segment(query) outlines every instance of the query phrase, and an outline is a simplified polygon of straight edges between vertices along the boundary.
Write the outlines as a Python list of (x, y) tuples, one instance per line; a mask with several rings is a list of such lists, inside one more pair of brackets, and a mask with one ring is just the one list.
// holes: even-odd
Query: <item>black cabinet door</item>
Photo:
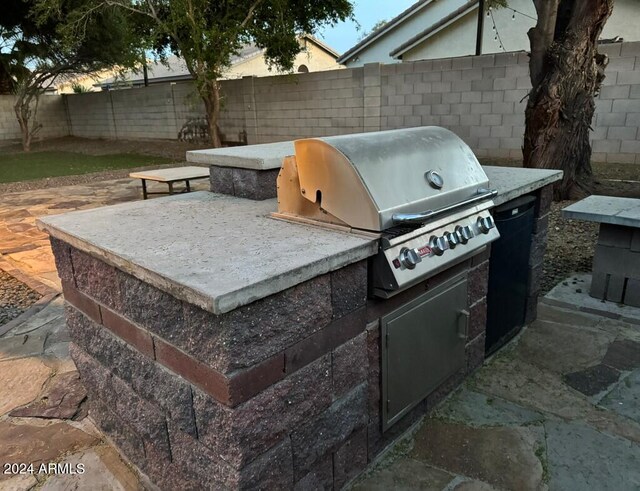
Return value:
[(464, 365), (465, 354), (464, 349), (468, 322), (467, 301), (467, 282), (465, 277), (422, 295), (381, 319), (383, 356), (382, 377), (383, 430), (387, 429), (434, 390), (445, 380)]

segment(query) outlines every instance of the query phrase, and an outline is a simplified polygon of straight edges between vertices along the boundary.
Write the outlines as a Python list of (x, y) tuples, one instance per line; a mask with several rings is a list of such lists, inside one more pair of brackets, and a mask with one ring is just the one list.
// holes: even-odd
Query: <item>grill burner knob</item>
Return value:
[(422, 260), (421, 256), (413, 249), (406, 248), (402, 248), (399, 255), (399, 258), (402, 264), (408, 269), (414, 269), (418, 263), (420, 263)]
[(447, 241), (445, 237), (441, 237), (431, 236), (429, 244), (432, 250), (437, 256), (441, 256), (448, 247)]
[(493, 220), (491, 216), (486, 216), (488, 217), (479, 217), (477, 223), (480, 230), (483, 234), (486, 234), (495, 226)]
[(474, 236), (471, 227), (467, 226), (461, 227), (462, 226), (457, 226), (455, 230), (457, 236), (459, 240), (462, 244), (465, 244)]
[(454, 249), (460, 242), (460, 240), (457, 234), (458, 233), (455, 233), (445, 232), (444, 237), (447, 241), (450, 249)]

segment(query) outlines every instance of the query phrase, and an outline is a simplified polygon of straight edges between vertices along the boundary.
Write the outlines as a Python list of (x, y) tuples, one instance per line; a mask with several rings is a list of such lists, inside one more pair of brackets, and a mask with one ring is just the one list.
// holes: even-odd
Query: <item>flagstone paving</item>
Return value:
[[(75, 490), (136, 490), (144, 488), (138, 475), (105, 440), (87, 416), (85, 407), (86, 393), (68, 351), (69, 340), (64, 317), (64, 302), (47, 235), (36, 229), (35, 224), (36, 217), (142, 199), (138, 180), (120, 179), (72, 186), (6, 194), (0, 199), (0, 267), (43, 295), (43, 301), (18, 318), (0, 327), (0, 463), (31, 464), (24, 474), (0, 474), (0, 490), (17, 490), (45, 489), (50, 491)], [(78, 463), (84, 466), (83, 472), (59, 472), (47, 470), (47, 465), (56, 463), (69, 464), (68, 469), (78, 469)], [(196, 189), (207, 189), (207, 183), (193, 183)]]
[[(42, 283), (57, 291), (61, 291), (60, 283), (55, 268), (47, 234), (38, 230), (35, 225), (35, 220), (39, 217), (127, 202), (142, 199), (140, 181), (132, 179), (116, 179), (71, 186), (33, 190), (26, 192), (4, 194), (0, 200), (0, 257), (12, 266), (28, 275), (36, 278)], [(208, 182), (200, 181), (192, 184), (194, 190), (208, 189)], [(152, 189), (158, 191), (166, 191), (166, 186)], [(150, 189), (156, 184), (150, 184)]]
[(383, 457), (376, 466), (352, 484), (352, 489), (360, 491), (389, 489), (410, 490), (543, 490), (582, 491), (588, 489), (624, 491), (640, 490), (640, 351), (640, 326), (542, 304), (538, 319), (514, 342), (491, 359), (451, 397)]
[[(349, 486), (356, 490), (441, 490), (445, 491), (544, 490), (581, 491), (587, 489), (626, 491), (640, 488), (640, 326), (542, 303), (537, 321), (473, 375), (458, 391), (387, 452), (372, 469)], [(100, 433), (86, 416), (84, 391), (68, 353), (68, 341), (63, 312), (63, 301), (47, 237), (34, 227), (35, 217), (141, 199), (137, 182), (123, 179), (70, 187), (8, 194), (0, 202), (0, 266), (48, 288), (48, 299), (28, 316), (13, 322), (0, 334), (0, 462), (68, 464), (67, 469), (85, 468), (82, 473), (37, 472), (21, 475), (0, 474), (0, 490), (145, 490), (144, 482)]]

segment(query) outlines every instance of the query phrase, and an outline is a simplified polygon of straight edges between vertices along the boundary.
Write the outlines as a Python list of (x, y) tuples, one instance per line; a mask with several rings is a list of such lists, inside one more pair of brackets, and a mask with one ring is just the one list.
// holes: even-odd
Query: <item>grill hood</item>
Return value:
[[(488, 179), (471, 149), (455, 134), (441, 127), (421, 127), (415, 128), (321, 138), (295, 140), (295, 164), (297, 176), (280, 175), (278, 182), (279, 203), (288, 201), (280, 193), (298, 192), (324, 213), (328, 213), (353, 228), (375, 231), (386, 230), (394, 225), (393, 214), (413, 214), (447, 207), (478, 195), (488, 186)], [(300, 182), (293, 185), (296, 177)], [(285, 186), (284, 179), (290, 181)]]

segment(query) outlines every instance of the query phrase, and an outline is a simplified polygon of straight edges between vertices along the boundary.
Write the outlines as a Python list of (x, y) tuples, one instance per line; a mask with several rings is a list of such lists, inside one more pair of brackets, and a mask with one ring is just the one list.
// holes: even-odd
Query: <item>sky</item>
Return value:
[(358, 43), (359, 39), (364, 32), (370, 31), (372, 26), (381, 20), (388, 21), (402, 12), (418, 0), (354, 0), (354, 17), (361, 27), (359, 27), (352, 21), (343, 22), (333, 27), (329, 27), (318, 33), (318, 37), (336, 51), (341, 54)]

